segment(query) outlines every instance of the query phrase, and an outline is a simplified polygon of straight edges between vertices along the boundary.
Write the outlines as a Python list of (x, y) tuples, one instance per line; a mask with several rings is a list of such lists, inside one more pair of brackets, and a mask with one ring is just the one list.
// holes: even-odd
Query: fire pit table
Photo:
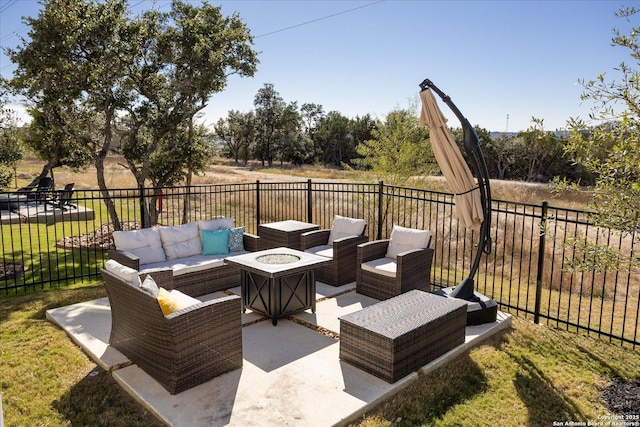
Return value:
[(247, 308), (271, 317), (273, 325), (277, 326), (277, 319), (299, 311), (310, 309), (315, 313), (315, 279), (314, 268), (330, 263), (330, 259), (312, 254), (284, 247), (280, 247), (226, 258), (226, 262), (241, 267), (241, 287), (242, 307), (243, 311)]

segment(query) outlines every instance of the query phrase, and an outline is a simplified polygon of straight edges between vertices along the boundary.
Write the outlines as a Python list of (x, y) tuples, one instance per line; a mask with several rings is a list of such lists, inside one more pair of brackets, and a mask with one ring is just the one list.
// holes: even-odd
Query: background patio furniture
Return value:
[(68, 183), (62, 190), (54, 191), (52, 198), (47, 200), (45, 206), (46, 210), (46, 204), (50, 205), (54, 208), (58, 208), (65, 211), (71, 208), (76, 209), (76, 206), (71, 203), (72, 198), (74, 190), (74, 183)]
[(34, 201), (37, 203), (42, 202), (44, 203), (52, 194), (54, 187), (54, 180), (50, 177), (44, 177), (39, 179), (37, 185), (32, 185), (20, 188), (16, 191), (20, 195), (26, 196), (28, 201)]
[(35, 191), (34, 200), (38, 203), (46, 203), (48, 197), (50, 197), (53, 191), (53, 179), (46, 176), (44, 178), (40, 178), (40, 181), (38, 181), (38, 186)]
[(356, 281), (357, 246), (368, 241), (368, 237), (364, 234), (366, 227), (364, 220), (341, 217), (336, 215), (331, 229), (325, 229), (306, 232), (301, 235), (301, 246), (304, 251), (328, 258), (332, 260), (331, 264), (316, 268), (316, 280), (334, 286), (339, 286)]
[(258, 228), (258, 234), (260, 237), (260, 250), (269, 249), (277, 247), (286, 247), (298, 250), (302, 250), (300, 237), (302, 233), (319, 229), (318, 225), (295, 220), (287, 220), (277, 222), (259, 225)]
[[(229, 296), (193, 305), (165, 316), (157, 300), (139, 286), (134, 286), (103, 268), (102, 273), (111, 309), (112, 324), (109, 343), (161, 384), (170, 394), (176, 394), (223, 374), (242, 367), (243, 362), (242, 343), (241, 302), (239, 296)], [(173, 286), (171, 269), (150, 273), (160, 287), (170, 290)], [(142, 280), (147, 275), (141, 275)]]
[(434, 250), (428, 247), (430, 240), (430, 236), (419, 247), (401, 246), (408, 248), (398, 253), (393, 252), (393, 244), (394, 234), (400, 229), (419, 232), (424, 230), (406, 229), (402, 227), (394, 226), (390, 239), (379, 240), (360, 244), (357, 249), (356, 276), (356, 292), (381, 300), (388, 299), (414, 289), (431, 292), (431, 272)]
[(21, 204), (27, 202), (27, 196), (20, 194), (2, 194), (0, 197), (0, 210), (15, 211), (19, 210)]

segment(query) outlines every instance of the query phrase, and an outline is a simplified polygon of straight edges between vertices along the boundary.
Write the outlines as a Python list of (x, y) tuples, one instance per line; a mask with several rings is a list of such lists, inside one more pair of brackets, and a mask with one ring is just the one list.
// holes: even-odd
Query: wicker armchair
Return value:
[[(363, 220), (356, 220), (336, 215), (332, 229), (325, 229), (306, 232), (301, 235), (301, 250), (332, 259), (332, 263), (315, 269), (315, 278), (319, 281), (334, 286), (340, 286), (356, 281), (356, 270), (357, 246), (368, 241), (368, 237), (364, 233), (367, 227)], [(355, 230), (353, 235), (347, 230)]]
[(421, 230), (406, 229), (402, 227), (395, 226), (390, 239), (380, 240), (365, 243), (358, 246), (357, 253), (356, 292), (380, 300), (385, 300), (401, 294), (413, 289), (417, 289), (427, 292), (431, 291), (431, 283), (430, 279), (434, 249), (428, 248), (430, 241), (430, 233), (421, 235), (422, 243), (415, 246), (404, 244), (391, 246), (394, 238), (398, 241), (399, 233), (404, 231), (410, 233), (421, 232)]
[[(243, 366), (241, 311), (240, 296), (230, 296), (190, 306), (165, 317), (157, 300), (138, 286), (134, 286), (103, 269), (102, 274), (110, 304), (112, 320), (110, 344), (157, 381), (172, 394), (176, 394)], [(159, 286), (169, 290), (173, 288), (171, 270), (150, 273)]]

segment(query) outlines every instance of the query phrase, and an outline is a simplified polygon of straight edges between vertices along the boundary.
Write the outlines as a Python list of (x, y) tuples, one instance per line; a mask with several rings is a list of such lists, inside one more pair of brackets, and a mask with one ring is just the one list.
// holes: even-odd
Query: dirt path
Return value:
[[(237, 181), (246, 182), (253, 182), (257, 180), (264, 182), (281, 182), (283, 181), (288, 182), (303, 181), (307, 179), (303, 177), (276, 173), (268, 173), (253, 169), (241, 167), (224, 166), (227, 168), (237, 177), (243, 177)], [(228, 179), (228, 173), (224, 173), (213, 171), (207, 171), (206, 176), (216, 177), (222, 180)]]

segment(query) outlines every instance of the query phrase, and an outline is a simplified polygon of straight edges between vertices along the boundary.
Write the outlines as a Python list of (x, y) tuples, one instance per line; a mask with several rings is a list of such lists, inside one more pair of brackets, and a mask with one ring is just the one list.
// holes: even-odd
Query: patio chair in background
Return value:
[(373, 241), (359, 245), (357, 249), (357, 255), (356, 292), (380, 300), (385, 300), (414, 289), (430, 292), (431, 288), (430, 279), (434, 250), (428, 247), (431, 239), (430, 231), (407, 228), (394, 225), (389, 239)]
[(18, 190), (18, 193), (25, 195), (29, 201), (34, 201), (37, 203), (46, 201), (48, 197), (50, 197), (54, 188), (54, 180), (50, 177), (44, 177), (39, 179), (37, 186), (30, 186), (24, 187)]
[(46, 200), (45, 208), (46, 210), (46, 204), (50, 204), (54, 208), (58, 208), (65, 211), (71, 208), (73, 209), (77, 209), (77, 207), (71, 203), (72, 198), (74, 190), (74, 183), (69, 183), (61, 190), (55, 191), (52, 198)]
[(37, 203), (46, 203), (47, 198), (51, 197), (52, 193), (54, 189), (54, 182), (52, 178), (48, 177), (44, 177), (39, 180), (38, 185), (35, 191), (35, 199)]
[[(241, 368), (243, 364), (241, 311), (241, 298), (237, 296), (227, 296), (203, 302), (173, 289), (173, 273), (170, 269), (153, 271), (149, 275), (155, 279), (151, 282), (146, 280), (146, 274), (142, 274), (113, 260), (108, 260), (102, 274), (110, 305), (112, 322), (109, 343), (162, 385), (170, 394), (176, 394), (200, 384), (222, 374)], [(165, 315), (165, 311), (177, 310)]]
[(336, 215), (331, 229), (325, 229), (306, 232), (301, 235), (301, 246), (304, 251), (332, 259), (332, 263), (315, 269), (315, 277), (318, 281), (335, 286), (341, 286), (356, 280), (356, 269), (357, 245), (368, 241), (368, 236), (364, 235), (366, 224), (365, 219), (355, 219)]

